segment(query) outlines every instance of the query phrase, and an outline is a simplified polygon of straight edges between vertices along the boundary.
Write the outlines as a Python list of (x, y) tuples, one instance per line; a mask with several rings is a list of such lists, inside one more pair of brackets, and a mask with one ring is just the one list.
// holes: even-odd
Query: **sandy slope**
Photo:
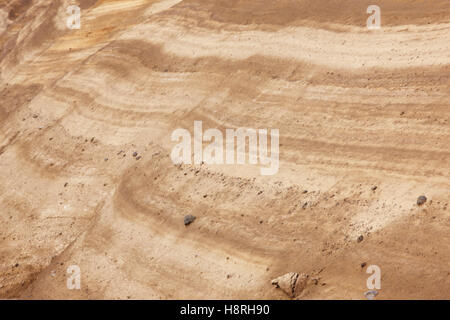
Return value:
[[(371, 32), (365, 29), (366, 9), (372, 1), (264, 0), (193, 0), (79, 1), (83, 13), (81, 30), (65, 30), (65, 9), (69, 1), (37, 0), (1, 1), (0, 7), (0, 297), (37, 298), (215, 298), (288, 298), (269, 283), (271, 279), (291, 271), (307, 273), (319, 281), (310, 283), (299, 299), (364, 298), (367, 276), (363, 263), (380, 265), (383, 275), (379, 298), (449, 298), (450, 294), (450, 148), (450, 5), (447, 0), (381, 0), (383, 29)], [(168, 155), (174, 145), (169, 136), (176, 127), (192, 131), (194, 120), (202, 120), (204, 128), (278, 128), (280, 132), (280, 170), (276, 176), (260, 176), (258, 166), (208, 165), (174, 165)], [(82, 290), (66, 289), (66, 267), (78, 264), (82, 273)], [(182, 217), (193, 213), (198, 219), (186, 229)], [(428, 197), (428, 203), (418, 208), (416, 200), (421, 193)], [(142, 157), (137, 161), (131, 154), (136, 151)]]

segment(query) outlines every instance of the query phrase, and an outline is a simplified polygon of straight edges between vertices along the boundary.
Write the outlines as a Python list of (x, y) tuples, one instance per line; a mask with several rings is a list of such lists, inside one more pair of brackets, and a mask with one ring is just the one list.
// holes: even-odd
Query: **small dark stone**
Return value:
[(303, 193), (304, 194), (308, 193), (308, 191), (306, 190), (304, 190)]
[(67, 181), (64, 185), (64, 187), (67, 187), (68, 185)]
[(374, 186), (370, 189), (373, 191), (375, 191), (377, 188), (377, 186)]
[(137, 152), (133, 152), (133, 157), (135, 157), (139, 154)]
[(357, 239), (357, 241), (358, 243), (363, 241), (364, 238), (363, 235), (360, 235)]
[(417, 200), (417, 205), (419, 205), (419, 206), (424, 204), (427, 200), (427, 198), (426, 197), (422, 195), (423, 196), (419, 196)]
[(186, 226), (192, 223), (196, 218), (195, 216), (191, 215), (186, 215), (184, 218), (184, 225)]
[(141, 158), (141, 156), (137, 156), (136, 159), (136, 160), (140, 160)]
[(367, 264), (368, 263), (365, 262), (361, 263), (361, 268), (364, 268)]
[(15, 268), (19, 267), (19, 265), (17, 262), (14, 267), (17, 267)]

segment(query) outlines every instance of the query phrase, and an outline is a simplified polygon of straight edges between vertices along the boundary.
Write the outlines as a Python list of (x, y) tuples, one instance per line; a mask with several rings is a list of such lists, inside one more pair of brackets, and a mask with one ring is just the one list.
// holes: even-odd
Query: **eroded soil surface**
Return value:
[[(78, 1), (82, 14), (80, 30), (66, 28), (66, 8), (72, 2), (59, 0), (15, 0), (0, 2), (0, 297), (28, 299), (232, 299), (285, 299), (290, 298), (271, 284), (271, 280), (289, 272), (307, 273), (312, 278), (297, 299), (365, 299), (367, 266), (378, 265), (383, 275), (378, 299), (449, 299), (450, 293), (450, 8), (449, 0), (379, 0), (383, 22), (381, 30), (366, 29), (367, 10), (371, 0), (192, 0)], [(179, 127), (193, 131), (194, 120), (202, 120), (204, 130), (233, 128), (280, 129), (280, 166), (277, 175), (262, 176), (257, 165), (173, 165), (171, 133)], [(81, 290), (66, 289), (67, 268), (73, 264), (81, 268)], [(192, 213), (196, 220), (186, 227), (182, 219)], [(415, 201), (424, 194), (428, 201), (419, 207)]]

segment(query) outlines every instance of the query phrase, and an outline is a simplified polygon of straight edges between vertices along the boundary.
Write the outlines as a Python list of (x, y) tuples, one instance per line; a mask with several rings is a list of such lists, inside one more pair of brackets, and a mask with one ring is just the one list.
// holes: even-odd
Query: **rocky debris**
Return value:
[(304, 190), (303, 193), (304, 194), (308, 193), (308, 191), (306, 190)]
[(137, 157), (138, 153), (137, 152), (133, 152), (132, 156), (135, 157)]
[(357, 242), (359, 243), (363, 241), (364, 239), (363, 235), (361, 235), (357, 238)]
[(299, 274), (294, 272), (290, 272), (271, 281), (272, 285), (274, 285), (281, 290), (286, 293), (289, 297), (294, 298), (301, 294), (305, 288), (306, 288), (309, 276), (303, 273)]
[(196, 218), (195, 216), (191, 215), (186, 215), (184, 218), (184, 225), (186, 226), (192, 223)]
[(367, 264), (368, 263), (365, 262), (361, 263), (361, 268), (364, 268)]
[(418, 197), (417, 201), (417, 205), (421, 206), (421, 205), (425, 204), (427, 200), (426, 196), (422, 195)]
[(140, 160), (141, 158), (141, 156), (137, 156), (136, 159), (136, 160)]
[(32, 116), (34, 119), (38, 118), (38, 115), (37, 114), (33, 114)]
[(316, 277), (315, 278), (311, 278), (311, 282), (315, 285), (318, 285), (320, 280), (320, 278)]
[(375, 191), (377, 188), (377, 186), (374, 186), (370, 189), (373, 191)]
[(375, 290), (371, 290), (364, 293), (364, 294), (368, 300), (372, 300), (378, 295), (378, 291)]

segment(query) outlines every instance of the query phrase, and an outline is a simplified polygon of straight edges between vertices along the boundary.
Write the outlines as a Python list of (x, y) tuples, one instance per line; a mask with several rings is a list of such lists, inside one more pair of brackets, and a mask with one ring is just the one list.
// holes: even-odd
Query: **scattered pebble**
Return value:
[(375, 191), (377, 188), (377, 186), (374, 186), (370, 189), (373, 191)]
[(133, 157), (135, 157), (139, 154), (137, 152), (133, 152), (132, 156), (133, 154)]
[(357, 242), (359, 243), (363, 241), (364, 239), (363, 235), (361, 235), (357, 238)]
[(186, 226), (191, 224), (196, 218), (195, 216), (191, 215), (186, 215), (184, 218), (184, 225)]
[(417, 200), (417, 205), (421, 206), (422, 205), (425, 203), (426, 203), (427, 199), (426, 196), (422, 196), (424, 195), (420, 196), (419, 196)]

